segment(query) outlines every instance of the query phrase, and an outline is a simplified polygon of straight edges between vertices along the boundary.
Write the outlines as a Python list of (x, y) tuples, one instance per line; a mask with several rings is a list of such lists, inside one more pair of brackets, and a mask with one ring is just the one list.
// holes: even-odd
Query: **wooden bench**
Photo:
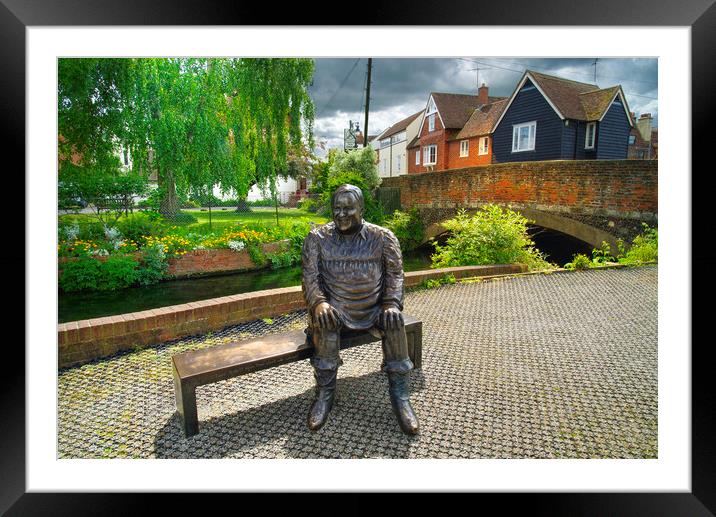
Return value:
[[(310, 358), (313, 354), (313, 344), (307, 339), (303, 329), (220, 345), (205, 349), (181, 353), (172, 357), (177, 410), (181, 417), (185, 436), (189, 437), (199, 433), (196, 399), (196, 387), (269, 368)], [(410, 357), (416, 368), (421, 368), (422, 350), (422, 322), (410, 316), (404, 314), (404, 319)], [(375, 336), (366, 331), (341, 335), (341, 349), (344, 349), (380, 340)]]

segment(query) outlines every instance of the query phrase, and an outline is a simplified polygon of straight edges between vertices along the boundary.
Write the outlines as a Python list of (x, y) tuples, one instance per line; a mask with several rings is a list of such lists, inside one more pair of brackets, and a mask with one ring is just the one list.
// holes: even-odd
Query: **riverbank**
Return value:
[[(289, 287), (239, 294), (105, 317), (62, 323), (58, 325), (58, 364), (60, 368), (78, 365), (126, 350), (139, 349), (187, 336), (219, 330), (228, 326), (256, 319), (276, 317), (306, 307), (300, 286)], [(526, 271), (526, 266), (518, 264), (474, 266), (417, 271), (405, 273), (405, 288), (414, 287), (428, 280), (438, 280), (450, 275), (457, 279), (462, 278), (513, 274)]]

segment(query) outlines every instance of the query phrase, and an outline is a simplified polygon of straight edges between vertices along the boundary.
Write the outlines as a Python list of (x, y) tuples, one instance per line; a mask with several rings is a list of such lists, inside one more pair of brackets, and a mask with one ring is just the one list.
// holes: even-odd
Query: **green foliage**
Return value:
[(67, 262), (62, 266), (62, 274), (59, 279), (59, 285), (62, 290), (66, 292), (70, 292), (84, 290), (92, 290), (97, 289), (98, 282), (101, 276), (100, 271), (101, 265), (99, 261), (90, 257), (83, 257), (76, 260)]
[(138, 262), (131, 257), (120, 255), (111, 255), (101, 264), (100, 273), (100, 277), (97, 282), (97, 290), (115, 290), (125, 288), (130, 286), (136, 282), (138, 276), (137, 271)]
[(172, 215), (168, 221), (173, 224), (180, 225), (188, 225), (193, 224), (199, 222), (196, 216), (190, 213), (182, 211)]
[(266, 256), (270, 262), (272, 269), (278, 269), (286, 267), (290, 267), (301, 263), (301, 254), (292, 248), (284, 252), (268, 254)]
[(106, 168), (65, 166), (60, 173), (58, 187), (58, 207), (62, 208), (72, 204), (76, 199), (81, 198), (92, 204), (99, 220), (106, 223), (116, 221), (124, 212), (133, 207), (133, 197), (146, 195), (148, 189), (146, 179), (136, 173), (121, 173), (118, 160), (113, 169), (110, 165)]
[(363, 179), (361, 188), (371, 191), (378, 187), (381, 181), (379, 175), (376, 163), (376, 151), (370, 146), (346, 152), (338, 152), (334, 154), (332, 163), (329, 166), (328, 176), (329, 180), (346, 173), (356, 173)]
[(361, 189), (364, 199), (365, 206), (363, 216), (366, 221), (376, 224), (382, 224), (385, 218), (380, 204), (372, 195), (363, 176), (355, 172), (344, 172), (334, 176), (330, 176), (326, 185), (326, 189), (321, 193), (320, 199), (320, 203), (322, 207), (322, 215), (332, 218), (331, 207), (331, 198), (336, 189), (343, 184), (351, 184)]
[(143, 251), (142, 259), (136, 271), (137, 276), (136, 281), (143, 286), (158, 283), (166, 274), (168, 267), (167, 258), (162, 245), (154, 245), (152, 246), (147, 246)]
[(385, 226), (391, 230), (399, 240), (402, 252), (412, 251), (420, 245), (424, 239), (425, 233), (424, 227), (419, 212), (415, 207), (406, 212), (396, 210), (391, 218), (385, 221)]
[[(220, 184), (225, 191), (234, 190), (240, 198), (245, 196), (253, 184), (272, 185), (277, 175), (291, 173), (291, 160), (298, 159), (313, 147), (314, 106), (308, 92), (314, 69), (313, 60), (300, 58), (141, 58), (119, 59), (72, 58), (58, 60), (58, 131), (60, 135), (60, 153), (66, 157), (78, 152), (84, 169), (95, 171), (106, 168), (120, 148), (129, 150), (133, 171), (146, 177), (150, 172), (157, 172), (162, 213), (173, 214), (179, 209), (177, 195), (193, 187), (209, 189)], [(61, 177), (70, 160), (63, 159), (60, 164)], [(304, 142), (302, 127), (307, 135)]]
[(624, 264), (633, 265), (638, 265), (649, 262), (654, 262), (658, 261), (658, 229), (651, 227), (643, 222), (643, 230), (641, 234), (635, 237), (630, 248), (623, 256), (619, 257), (619, 262)]
[(310, 198), (304, 198), (297, 203), (297, 208), (307, 211), (311, 213), (317, 213), (319, 208), (318, 202), (314, 199)]
[(267, 261), (267, 257), (266, 256), (259, 245), (255, 243), (248, 243), (246, 247), (247, 251), (252, 262), (256, 265), (261, 267), (265, 265)]
[(617, 260), (613, 257), (610, 245), (604, 240), (600, 248), (596, 248), (592, 250), (592, 263), (597, 266), (603, 265), (614, 262)]
[(269, 198), (265, 198), (263, 199), (254, 200), (250, 201), (246, 201), (246, 202), (248, 206), (261, 207), (275, 207), (276, 203), (276, 200)]
[(565, 264), (564, 268), (568, 270), (582, 270), (591, 268), (593, 265), (592, 260), (584, 254), (575, 254), (573, 257), (572, 262)]
[(165, 234), (165, 226), (160, 215), (159, 218), (144, 212), (140, 212), (121, 219), (117, 223), (117, 227), (125, 238), (139, 243), (145, 236), (153, 236), (157, 237)]
[(454, 275), (450, 274), (446, 274), (439, 278), (425, 280), (418, 285), (418, 288), (430, 289), (438, 287), (449, 284), (455, 284), (457, 280)]
[(552, 268), (536, 248), (527, 231), (528, 220), (510, 209), (503, 209), (496, 205), (486, 205), (472, 216), (468, 216), (464, 210), (460, 211), (456, 217), (443, 223), (444, 227), (452, 233), (444, 246), (434, 243), (436, 253), (432, 256), (433, 268), (475, 265), (520, 263), (526, 264), (530, 270)]

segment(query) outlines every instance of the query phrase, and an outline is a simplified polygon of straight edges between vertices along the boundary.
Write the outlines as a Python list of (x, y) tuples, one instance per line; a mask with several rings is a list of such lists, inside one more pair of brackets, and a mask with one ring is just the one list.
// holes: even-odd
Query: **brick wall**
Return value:
[[(167, 276), (171, 278), (182, 278), (207, 274), (243, 271), (260, 269), (265, 266), (253, 264), (248, 251), (244, 250), (239, 252), (228, 249), (208, 249), (206, 250), (193, 250), (179, 257), (168, 259), (168, 265)], [(277, 253), (285, 250), (291, 242), (287, 240), (272, 243), (262, 244), (261, 248), (264, 253)], [(77, 260), (76, 258), (59, 257), (58, 262), (59, 275), (62, 273), (62, 265), (68, 261)], [(130, 254), (135, 260), (140, 260), (142, 253), (137, 252)], [(98, 260), (105, 261), (107, 257), (97, 256)]]
[[(64, 368), (79, 365), (123, 351), (147, 347), (175, 339), (222, 329), (228, 326), (265, 317), (274, 317), (306, 307), (300, 286), (241, 294), (107, 317), (63, 323), (58, 325), (58, 368)], [(439, 278), (448, 273), (458, 278), (510, 274), (524, 272), (526, 268), (522, 265), (503, 265), (473, 266), (405, 273), (405, 287), (412, 287), (430, 278)]]
[(654, 217), (658, 212), (658, 171), (657, 162), (652, 160), (585, 160), (581, 161), (548, 161), (496, 164), (478, 167), (396, 177), (384, 179), (382, 186), (400, 188), (401, 204), (404, 209), (412, 207), (438, 209), (446, 209), (459, 207), (474, 208), (486, 203), (510, 204), (518, 208), (522, 207), (549, 211), (596, 215), (610, 215), (634, 218)]
[(461, 140), (456, 140), (448, 142), (448, 169), (456, 169), (470, 167), (481, 166), (491, 164), (492, 160), (491, 149), (492, 147), (488, 136), (488, 153), (483, 155), (479, 155), (479, 142), (481, 137), (468, 138), (469, 142), (468, 156), (462, 158), (460, 155)]

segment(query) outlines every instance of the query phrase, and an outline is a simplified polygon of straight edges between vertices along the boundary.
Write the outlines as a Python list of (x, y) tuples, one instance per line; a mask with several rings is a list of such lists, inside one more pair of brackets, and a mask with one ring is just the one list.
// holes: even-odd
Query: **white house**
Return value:
[(378, 168), (380, 177), (392, 177), (407, 174), (408, 168), (406, 158), (406, 150), (407, 144), (417, 137), (422, 116), (424, 109), (414, 114), (396, 123), (381, 133), (376, 139), (379, 143), (377, 147), (378, 151)]

